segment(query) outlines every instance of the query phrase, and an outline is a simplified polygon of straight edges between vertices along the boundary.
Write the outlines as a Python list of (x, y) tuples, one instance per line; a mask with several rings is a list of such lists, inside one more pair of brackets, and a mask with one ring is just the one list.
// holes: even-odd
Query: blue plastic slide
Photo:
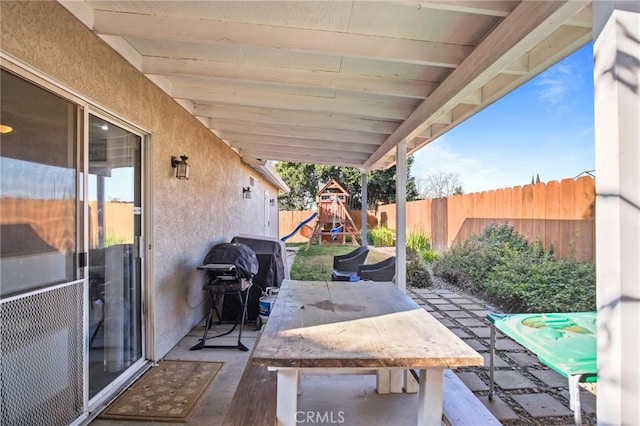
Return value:
[(336, 227), (331, 229), (332, 239), (333, 240), (335, 241), (337, 239), (337, 235), (336, 234), (342, 231), (343, 226), (341, 225), (340, 225)]
[(317, 217), (317, 212), (314, 212), (310, 217), (303, 221), (289, 234), (281, 238), (281, 241), (284, 242), (293, 236), (305, 225)]

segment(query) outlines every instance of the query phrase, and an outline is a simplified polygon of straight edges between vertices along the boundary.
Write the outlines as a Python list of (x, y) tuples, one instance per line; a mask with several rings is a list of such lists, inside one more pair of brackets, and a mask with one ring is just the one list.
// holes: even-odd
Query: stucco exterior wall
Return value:
[[(56, 2), (13, 2), (1, 1), (0, 5), (1, 21), (1, 50), (90, 99), (103, 108), (119, 115), (149, 131), (153, 154), (150, 178), (145, 189), (152, 192), (154, 229), (149, 229), (147, 241), (154, 243), (145, 255), (152, 258), (155, 266), (152, 276), (147, 277), (147, 285), (152, 286), (153, 337), (154, 351), (146, 356), (156, 360), (165, 355), (203, 316), (206, 303), (201, 287), (204, 276), (196, 269), (212, 245), (230, 240), (234, 235), (243, 234), (265, 235), (265, 192), (277, 200), (277, 189), (245, 163), (210, 131)], [(191, 171), (189, 180), (175, 180), (170, 163), (171, 155), (188, 155)], [(277, 203), (268, 206), (271, 220), (269, 236), (277, 237)], [(250, 175), (255, 179), (251, 200), (242, 198), (242, 187), (249, 186)]]

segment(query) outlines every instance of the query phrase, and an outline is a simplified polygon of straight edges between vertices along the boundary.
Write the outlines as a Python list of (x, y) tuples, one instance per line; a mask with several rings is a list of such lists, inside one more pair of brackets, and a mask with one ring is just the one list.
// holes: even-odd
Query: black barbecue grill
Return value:
[[(206, 256), (202, 265), (197, 268), (206, 272), (206, 281), (202, 289), (208, 292), (210, 300), (210, 306), (205, 325), (204, 334), (199, 343), (189, 349), (196, 350), (204, 348), (230, 348), (245, 351), (249, 350), (241, 341), (243, 327), (247, 317), (247, 302), (253, 278), (258, 271), (259, 265), (256, 255), (246, 244), (232, 243), (222, 243), (213, 247)], [(214, 336), (208, 338), (208, 332), (212, 325), (214, 311), (219, 325), (222, 321), (222, 317), (217, 307), (219, 298), (226, 295), (237, 297), (241, 309), (231, 329), (225, 333)], [(237, 345), (206, 345), (206, 340), (229, 335), (239, 324), (240, 328)]]

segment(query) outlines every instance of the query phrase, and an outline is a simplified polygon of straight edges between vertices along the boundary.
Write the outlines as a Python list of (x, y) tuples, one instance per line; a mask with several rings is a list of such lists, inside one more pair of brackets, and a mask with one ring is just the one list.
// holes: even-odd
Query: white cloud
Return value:
[(414, 170), (413, 174), (417, 177), (422, 177), (439, 172), (443, 172), (460, 173), (470, 168), (477, 168), (480, 162), (478, 159), (466, 156), (454, 150), (447, 142), (446, 137), (440, 137), (439, 139), (424, 147), (415, 154)]
[(532, 83), (539, 88), (538, 95), (538, 99), (543, 102), (548, 103), (555, 106), (563, 101), (567, 95), (575, 86), (580, 84), (573, 72), (572, 67), (568, 64), (562, 64), (551, 68), (543, 73)]
[(488, 166), (486, 161), (478, 155), (470, 156), (458, 150), (448, 142), (445, 136), (420, 149), (414, 156), (415, 160), (412, 169), (412, 175), (417, 178), (422, 178), (439, 172), (450, 173), (455, 173), (459, 175), (464, 192), (473, 192), (495, 188), (497, 184), (500, 188), (500, 183), (496, 178), (500, 173), (493, 165)]

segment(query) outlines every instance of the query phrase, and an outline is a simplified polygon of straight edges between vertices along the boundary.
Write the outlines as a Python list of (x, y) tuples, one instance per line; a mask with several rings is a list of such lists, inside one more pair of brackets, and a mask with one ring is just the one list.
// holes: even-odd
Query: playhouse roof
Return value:
[(330, 189), (336, 189), (340, 192), (332, 191), (330, 192), (335, 193), (340, 193), (344, 194), (347, 196), (351, 195), (333, 178), (323, 186), (320, 189), (317, 193), (316, 196), (318, 196), (323, 193), (328, 191)]

